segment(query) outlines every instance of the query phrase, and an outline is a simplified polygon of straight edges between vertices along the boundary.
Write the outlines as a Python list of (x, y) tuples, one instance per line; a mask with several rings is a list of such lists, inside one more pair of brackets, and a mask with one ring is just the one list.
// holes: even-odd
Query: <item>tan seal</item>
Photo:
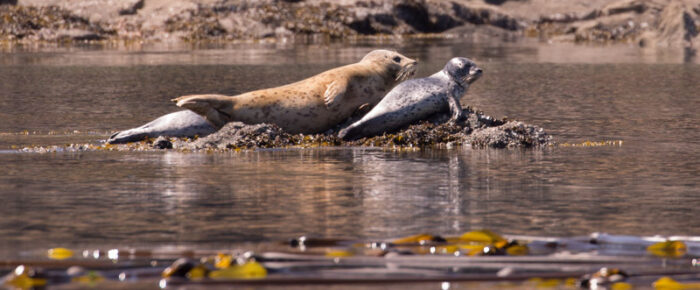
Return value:
[(249, 124), (266, 123), (276, 124), (286, 131), (292, 133), (319, 133), (327, 131), (352, 116), (358, 108), (376, 105), (386, 93), (399, 83), (413, 75), (417, 62), (394, 51), (382, 50), (375, 50), (367, 54), (360, 62), (332, 69), (298, 82), (278, 87), (254, 91), (234, 96), (216, 95), (192, 95), (180, 97), (172, 100), (179, 106), (193, 111), (201, 115), (208, 121), (217, 127), (221, 127), (229, 122), (238, 121)]

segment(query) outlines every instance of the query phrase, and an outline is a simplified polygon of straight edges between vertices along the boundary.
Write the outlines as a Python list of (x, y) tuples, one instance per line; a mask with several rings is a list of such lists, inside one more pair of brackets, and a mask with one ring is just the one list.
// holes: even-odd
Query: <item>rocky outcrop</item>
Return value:
[[(96, 29), (88, 30), (97, 37), (71, 37), (78, 32), (66, 35), (75, 39), (96, 39), (187, 40), (191, 41), (210, 40), (240, 40), (305, 36), (320, 36), (330, 38), (370, 35), (397, 35), (439, 33), (467, 24), (490, 27), (507, 31), (521, 31), (527, 24), (490, 5), (459, 1), (438, 0), (326, 1), (292, 1), (270, 0), (253, 1), (239, 0), (126, 0), (122, 1), (102, 0), (21, 0), (15, 8), (0, 10), (0, 18), (10, 19), (9, 23), (3, 23), (2, 27), (27, 22), (26, 10), (45, 18), (75, 18)], [(22, 30), (4, 29), (3, 39), (32, 41), (39, 40), (57, 40), (61, 37), (42, 37), (36, 35), (47, 34), (60, 35), (60, 31), (40, 32), (40, 30), (60, 30), (64, 27), (28, 25)]]
[(475, 111), (467, 107), (463, 112), (467, 118), (456, 123), (448, 122), (449, 115), (438, 115), (424, 121), (409, 126), (396, 132), (391, 132), (378, 136), (362, 138), (354, 141), (344, 141), (335, 134), (342, 126), (325, 134), (289, 134), (277, 126), (268, 124), (259, 124), (249, 125), (238, 122), (229, 123), (217, 132), (195, 140), (185, 139), (174, 139), (172, 147), (176, 149), (198, 151), (202, 150), (211, 151), (244, 150), (262, 148), (306, 147), (327, 146), (355, 146), (401, 148), (449, 148), (457, 146), (470, 146), (478, 148), (524, 148), (549, 146), (554, 144), (552, 136), (548, 135), (542, 128), (522, 122), (499, 120)]
[(54, 152), (97, 151), (105, 150), (112, 151), (141, 151), (167, 149), (186, 151), (229, 151), (252, 150), (270, 148), (297, 148), (341, 146), (346, 147), (377, 147), (393, 149), (410, 149), (433, 148), (448, 149), (458, 147), (489, 148), (541, 148), (554, 145), (553, 137), (549, 135), (540, 127), (516, 121), (498, 120), (466, 107), (463, 112), (467, 118), (458, 122), (448, 122), (450, 116), (446, 114), (434, 116), (427, 120), (414, 124), (395, 132), (389, 132), (378, 136), (362, 138), (354, 141), (344, 141), (335, 134), (343, 125), (323, 134), (289, 134), (276, 125), (266, 124), (245, 124), (238, 122), (227, 123), (222, 129), (205, 137), (192, 139), (188, 138), (169, 138), (163, 137), (125, 144), (73, 144), (65, 146), (31, 147), (19, 149), (23, 152), (36, 152), (41, 153)]
[(280, 148), (298, 146), (306, 147), (313, 146), (357, 146), (403, 148), (450, 148), (456, 146), (470, 146), (480, 148), (488, 147), (493, 148), (523, 148), (548, 146), (553, 144), (552, 137), (546, 133), (542, 128), (521, 122), (498, 120), (468, 108), (464, 112), (466, 119), (456, 123), (448, 122), (449, 115), (439, 115), (422, 122), (414, 124), (396, 132), (391, 132), (378, 136), (362, 138), (354, 141), (342, 141), (335, 133), (325, 134), (288, 134), (277, 126), (268, 124), (247, 125), (239, 122), (229, 123), (217, 132), (202, 138), (193, 141), (180, 139), (174, 142), (173, 148), (196, 151), (201, 150), (212, 150), (216, 151), (264, 148)]
[(118, 18), (119, 16), (136, 14), (139, 9), (143, 8), (145, 0), (121, 0), (117, 1), (111, 0), (19, 0), (18, 4), (22, 6), (31, 7), (57, 7), (70, 12), (80, 17), (88, 20), (92, 23), (106, 23)]
[[(649, 46), (694, 48), (698, 46), (697, 36), (700, 25), (700, 0), (620, 0), (615, 2), (574, 0), (560, 1), (533, 0), (523, 1), (487, 0), (477, 1), (455, 0), (346, 0), (338, 1), (316, 0), (293, 1), (285, 0), (6, 0), (0, 0), (0, 40), (24, 42), (41, 41), (127, 40), (154, 41), (229, 41), (266, 39), (299, 39), (306, 40), (352, 38), (380, 35), (384, 36), (429, 35), (437, 37), (449, 35), (476, 39), (530, 36), (552, 41), (595, 42), (626, 42)], [(539, 11), (558, 11), (542, 16)], [(590, 5), (600, 5), (591, 10)]]
[(92, 23), (86, 19), (76, 15), (67, 10), (55, 6), (39, 7), (30, 7), (4, 5), (0, 7), (0, 40), (22, 40), (39, 41), (100, 40), (114, 35), (114, 31), (106, 28), (98, 24)]
[(700, 3), (693, 3), (693, 1), (669, 0), (662, 1), (640, 0), (621, 0), (584, 13), (571, 13), (542, 16), (537, 22), (534, 29), (539, 36), (563, 40), (570, 40), (578, 42), (626, 42), (637, 43), (644, 46), (684, 47), (697, 46), (698, 27), (700, 27)]
[(499, 120), (475, 111), (467, 107), (464, 112), (466, 119), (456, 123), (448, 122), (449, 115), (439, 115), (422, 122), (414, 124), (396, 132), (391, 132), (378, 136), (362, 138), (354, 141), (343, 141), (335, 133), (325, 134), (288, 134), (277, 126), (267, 124), (247, 125), (237, 122), (228, 124), (217, 132), (202, 138), (192, 141), (175, 141), (173, 148), (191, 150), (233, 150), (263, 148), (279, 148), (299, 146), (305, 147), (316, 146), (355, 146), (401, 148), (449, 148), (457, 146), (470, 146), (480, 148), (520, 148), (543, 147), (555, 144), (552, 136), (547, 134), (542, 128), (522, 122)]
[(282, 37), (292, 35), (320, 35), (332, 38), (338, 38), (354, 35), (373, 35), (378, 34), (397, 35), (427, 33), (439, 33), (468, 23), (494, 26), (502, 29), (514, 31), (524, 28), (525, 24), (495, 8), (484, 5), (469, 5), (462, 3), (447, 1), (355, 1), (349, 4), (337, 4), (333, 2), (287, 2), (265, 1), (253, 2), (228, 1), (218, 4), (206, 6), (199, 6), (195, 9), (169, 19), (166, 23), (166, 30), (171, 33), (182, 32), (185, 39), (205, 39), (216, 38), (237, 39), (275, 37)]

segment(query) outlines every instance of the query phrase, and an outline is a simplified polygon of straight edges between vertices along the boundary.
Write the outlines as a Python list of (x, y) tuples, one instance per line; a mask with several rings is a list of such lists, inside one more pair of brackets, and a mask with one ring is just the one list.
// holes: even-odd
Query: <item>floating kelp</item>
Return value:
[[(501, 235), (488, 230), (476, 230), (453, 236), (445, 235), (422, 234), (383, 240), (347, 240), (300, 237), (287, 242), (248, 244), (242, 248), (214, 250), (200, 250), (169, 248), (143, 249), (114, 249), (99, 251), (99, 255), (93, 255), (94, 251), (82, 251), (83, 255), (63, 259), (64, 254), (54, 258), (50, 252), (82, 252), (77, 250), (58, 248), (49, 250), (49, 257), (59, 260), (46, 261), (32, 257), (13, 261), (0, 261), (0, 270), (5, 273), (0, 285), (8, 287), (28, 288), (63, 284), (88, 285), (99, 288), (101, 283), (138, 282), (145, 287), (213, 285), (237, 286), (246, 285), (308, 285), (325, 283), (342, 284), (431, 283), (464, 283), (468, 286), (498, 287), (507, 282), (513, 287), (581, 287), (585, 288), (606, 287), (671, 287), (675, 289), (690, 289), (700, 284), (700, 269), (697, 264), (700, 253), (700, 237), (644, 237), (601, 234), (568, 238)], [(679, 255), (659, 256), (647, 249), (658, 248), (681, 248), (688, 250)], [(513, 247), (520, 247), (520, 251), (507, 251)]]

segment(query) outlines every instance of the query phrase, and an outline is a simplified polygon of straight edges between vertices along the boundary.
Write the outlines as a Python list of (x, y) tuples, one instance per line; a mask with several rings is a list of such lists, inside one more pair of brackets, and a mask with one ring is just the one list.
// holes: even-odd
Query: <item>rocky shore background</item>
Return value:
[(476, 35), (497, 38), (533, 37), (548, 41), (594, 42), (624, 42), (650, 46), (694, 48), (698, 46), (698, 32), (700, 28), (700, 0), (624, 0), (614, 1), (592, 0), (561, 0), (345, 0), (333, 1), (315, 0), (0, 0), (0, 42), (20, 43), (35, 42), (126, 41), (217, 41), (300, 40), (304, 41), (382, 37), (472, 37)]

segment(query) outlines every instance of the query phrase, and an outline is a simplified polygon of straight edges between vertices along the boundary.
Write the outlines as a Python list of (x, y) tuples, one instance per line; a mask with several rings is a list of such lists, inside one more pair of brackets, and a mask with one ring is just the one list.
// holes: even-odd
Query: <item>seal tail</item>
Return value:
[(122, 144), (132, 142), (136, 142), (141, 141), (150, 136), (139, 128), (132, 129), (121, 131), (112, 134), (106, 142), (108, 144)]
[(180, 107), (188, 109), (204, 117), (206, 120), (217, 128), (221, 128), (228, 122), (232, 121), (232, 116), (228, 112), (232, 111), (232, 103), (233, 99), (230, 96), (211, 94), (205, 95), (188, 95), (173, 99), (171, 100), (174, 102)]

